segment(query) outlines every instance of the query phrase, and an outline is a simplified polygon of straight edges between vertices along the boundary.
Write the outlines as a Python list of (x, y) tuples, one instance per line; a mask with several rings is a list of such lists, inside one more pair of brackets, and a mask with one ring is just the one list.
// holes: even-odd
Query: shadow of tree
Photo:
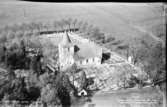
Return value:
[(71, 105), (71, 101), (70, 97), (69, 92), (68, 92), (66, 87), (62, 87), (62, 88), (58, 90), (58, 96), (61, 102), (62, 106), (63, 107), (70, 107)]

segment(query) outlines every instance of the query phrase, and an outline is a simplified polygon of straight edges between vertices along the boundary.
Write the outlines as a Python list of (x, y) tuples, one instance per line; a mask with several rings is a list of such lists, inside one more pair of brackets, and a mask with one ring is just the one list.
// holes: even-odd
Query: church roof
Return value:
[(41, 39), (43, 44), (44, 43), (46, 42), (46, 44), (49, 42), (53, 43), (56, 46), (60, 44), (61, 45), (64, 47), (70, 47), (76, 45), (79, 49), (78, 51), (74, 53), (74, 60), (79, 61), (77, 60), (81, 60), (97, 57), (101, 57), (102, 53), (102, 49), (100, 47), (93, 43), (88, 42), (84, 43), (81, 42), (77, 40), (69, 34), (66, 32), (67, 33), (63, 33), (59, 35), (53, 35), (50, 37), (51, 36), (47, 37), (45, 36), (41, 37), (44, 39)]
[(74, 58), (76, 61), (81, 60), (92, 58), (97, 57), (101, 57), (102, 53), (102, 49), (99, 47), (93, 44), (86, 43), (88, 44), (85, 43), (83, 44), (78, 44), (77, 46), (79, 47), (79, 51), (74, 54)]
[(63, 35), (62, 41), (59, 43), (63, 46), (72, 46), (72, 43), (70, 38), (67, 32)]

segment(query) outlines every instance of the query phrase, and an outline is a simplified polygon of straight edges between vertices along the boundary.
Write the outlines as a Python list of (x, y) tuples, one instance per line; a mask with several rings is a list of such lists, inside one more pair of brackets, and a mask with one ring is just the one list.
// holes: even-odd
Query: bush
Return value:
[(46, 73), (40, 76), (41, 86), (41, 98), (42, 102), (46, 103), (47, 105), (52, 104), (50, 105), (54, 104), (59, 105), (61, 104), (63, 106), (70, 106), (72, 101), (71, 102), (71, 98), (70, 93), (74, 91), (73, 87), (70, 82), (67, 75), (64, 73), (61, 72), (56, 75), (54, 75)]

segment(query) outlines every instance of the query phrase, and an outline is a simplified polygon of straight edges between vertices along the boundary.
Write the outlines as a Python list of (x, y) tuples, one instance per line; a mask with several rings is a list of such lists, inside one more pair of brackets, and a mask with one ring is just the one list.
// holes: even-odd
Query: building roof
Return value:
[(73, 46), (73, 45), (69, 36), (67, 32), (63, 35), (62, 41), (59, 43), (63, 46), (67, 46), (65, 47), (69, 46), (67, 47)]
[(76, 61), (86, 59), (97, 57), (101, 57), (102, 53), (102, 49), (94, 44), (86, 43), (88, 44), (85, 43), (83, 44), (78, 44), (77, 46), (79, 47), (79, 51), (74, 54), (74, 58)]
[(82, 60), (96, 57), (100, 57), (102, 54), (102, 49), (100, 47), (93, 43), (88, 42), (84, 43), (86, 42), (83, 43), (79, 41), (77, 42), (75, 42), (73, 37), (69, 36), (70, 35), (66, 32), (67, 33), (56, 34), (49, 36), (50, 35), (46, 36), (43, 36), (41, 37), (42, 43), (46, 43), (44, 42), (48, 43), (49, 41), (55, 45), (61, 44), (64, 47), (70, 47), (75, 45), (80, 49), (76, 52), (75, 52), (74, 56), (74, 60), (79, 61), (77, 60)]

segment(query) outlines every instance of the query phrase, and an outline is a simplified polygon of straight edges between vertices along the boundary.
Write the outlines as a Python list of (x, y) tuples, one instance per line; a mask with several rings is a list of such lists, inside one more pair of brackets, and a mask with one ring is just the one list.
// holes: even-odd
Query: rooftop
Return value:
[(39, 38), (41, 38), (41, 42), (44, 43), (46, 43), (50, 41), (50, 42), (56, 46), (60, 44), (62, 44), (64, 46), (72, 46), (76, 45), (79, 49), (79, 51), (77, 51), (74, 55), (75, 60), (80, 60), (87, 59), (93, 57), (97, 57), (101, 56), (102, 50), (102, 49), (95, 44), (88, 42), (84, 43), (86, 42), (80, 42), (83, 40), (79, 39), (76, 39), (74, 35), (73, 37), (70, 33), (70, 36), (67, 32), (65, 33), (60, 33), (60, 34), (58, 33), (45, 35), (44, 37), (44, 35)]
[(80, 44), (76, 45), (79, 47), (79, 50), (76, 54), (75, 52), (74, 59), (76, 60), (80, 60), (87, 59), (95, 57), (100, 57), (102, 55), (102, 51), (100, 47), (96, 46), (95, 44), (91, 44), (87, 43), (88, 44), (84, 43), (86, 44)]
[(65, 32), (60, 43), (62, 46), (67, 46), (65, 47), (69, 46), (68, 47), (73, 45), (71, 40), (67, 32)]

